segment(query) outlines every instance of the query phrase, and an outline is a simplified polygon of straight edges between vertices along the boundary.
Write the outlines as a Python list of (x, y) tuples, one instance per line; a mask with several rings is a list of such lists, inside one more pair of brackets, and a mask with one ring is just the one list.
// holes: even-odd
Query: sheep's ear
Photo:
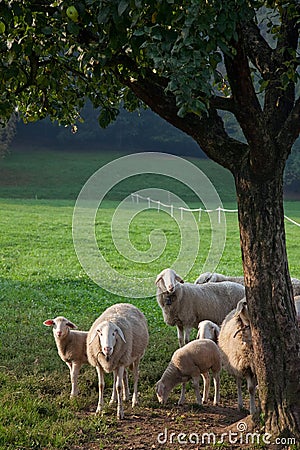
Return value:
[(42, 323), (46, 326), (53, 326), (54, 324), (54, 320), (52, 319), (48, 319), (46, 320)]
[(79, 328), (75, 325), (75, 324), (69, 321), (65, 324), (70, 328), (75, 329)]
[(209, 281), (214, 282), (216, 279), (216, 277), (214, 273), (208, 272), (207, 275), (206, 280), (204, 281), (209, 282), (211, 282)]
[(90, 346), (96, 337), (98, 333), (98, 330), (96, 329), (91, 337), (90, 341), (88, 343)]
[(184, 282), (184, 281), (180, 276), (176, 274), (175, 278), (178, 282), (183, 284)]
[(115, 331), (116, 331), (124, 342), (125, 344), (126, 342), (125, 337), (123, 333), (123, 332), (120, 327), (117, 327)]
[(246, 299), (242, 299), (244, 300), (240, 300), (237, 306), (236, 311), (234, 315), (235, 317), (239, 317), (243, 324), (247, 326), (249, 325), (249, 320), (247, 310), (247, 306)]
[(162, 279), (162, 275), (160, 274), (156, 277), (155, 284), (159, 284), (157, 283)]
[(214, 327), (214, 340), (217, 344), (218, 340), (219, 333), (217, 329), (217, 328)]
[(244, 297), (243, 299), (238, 302), (235, 313), (235, 316), (240, 316), (240, 315), (243, 311), (244, 310), (246, 305), (247, 305), (246, 300)]

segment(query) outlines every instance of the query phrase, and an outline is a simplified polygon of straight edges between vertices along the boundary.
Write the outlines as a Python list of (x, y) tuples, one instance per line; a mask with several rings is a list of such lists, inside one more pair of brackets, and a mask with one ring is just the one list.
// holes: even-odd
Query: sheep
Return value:
[(197, 328), (200, 321), (205, 320), (210, 320), (220, 325), (227, 313), (233, 309), (237, 304), (239, 300), (245, 296), (244, 287), (236, 283), (229, 282), (217, 283), (209, 283), (201, 285), (197, 285), (190, 283), (184, 283), (181, 277), (172, 269), (164, 269), (157, 277), (155, 281), (157, 288), (157, 301), (162, 310), (165, 323), (171, 326), (176, 326), (179, 343), (180, 347), (189, 342), (190, 332), (192, 328)]
[(296, 278), (291, 278), (292, 285), (293, 289), (293, 293), (294, 297), (298, 297), (299, 296), (300, 298), (300, 280)]
[(236, 276), (226, 276), (222, 274), (216, 273), (206, 272), (202, 274), (195, 280), (194, 284), (204, 284), (210, 282), (216, 282), (229, 281), (244, 285), (244, 277)]
[(79, 372), (82, 365), (88, 362), (86, 348), (86, 343), (88, 332), (76, 330), (77, 326), (63, 316), (59, 316), (53, 319), (48, 319), (43, 322), (44, 326), (53, 326), (53, 333), (59, 356), (67, 365), (70, 371), (71, 385), (72, 387), (70, 397), (78, 396), (78, 388), (77, 384)]
[(198, 325), (198, 332), (196, 338), (197, 339), (209, 339), (213, 340), (217, 345), (218, 341), (218, 338), (220, 330), (219, 326), (217, 325), (213, 322), (208, 320), (203, 320), (205, 321), (201, 321)]
[[(180, 398), (177, 404), (182, 405), (185, 401), (185, 383), (190, 379), (192, 379), (198, 405), (208, 401), (210, 382), (209, 370), (212, 370), (214, 382), (214, 405), (218, 404), (220, 400), (220, 394), (219, 390), (220, 384), (221, 359), (220, 352), (217, 345), (211, 340), (207, 339), (198, 339), (190, 342), (175, 351), (169, 364), (163, 374), (161, 378), (156, 384), (156, 393), (158, 400), (161, 404), (165, 404), (172, 389), (177, 385), (182, 383), (182, 388)], [(203, 398), (201, 399), (199, 391), (199, 380), (201, 374), (204, 382)]]
[(134, 380), (134, 390), (132, 400), (133, 408), (137, 403), (137, 390), (139, 370), (139, 363), (143, 355), (148, 344), (149, 338), (147, 323), (145, 316), (139, 309), (132, 305), (127, 303), (119, 303), (108, 308), (95, 320), (88, 333), (87, 342), (87, 354), (89, 363), (95, 367), (98, 375), (99, 385), (99, 398), (96, 413), (101, 413), (103, 406), (104, 380), (104, 372), (109, 373), (114, 372), (117, 401), (117, 419), (124, 419), (123, 403), (121, 394), (124, 372), (128, 366), (133, 370)]
[[(240, 284), (244, 286), (244, 277), (238, 276), (228, 276), (218, 273), (216, 273), (206, 272), (202, 274), (195, 280), (194, 284), (204, 284), (210, 282), (216, 282), (231, 281)], [(296, 278), (291, 278), (291, 280), (293, 291), (293, 295), (296, 296), (300, 295), (300, 280)]]
[(222, 323), (218, 340), (223, 364), (225, 369), (236, 378), (238, 398), (238, 405), (239, 409), (243, 408), (242, 392), (241, 387), (242, 379), (245, 377), (247, 381), (247, 386), (250, 397), (250, 414), (255, 413), (255, 393), (257, 384), (254, 363), (254, 356), (248, 311), (246, 300), (244, 297), (238, 304), (235, 310), (231, 311), (226, 317)]
[(300, 327), (300, 295), (294, 297), (296, 311), (297, 319), (299, 327)]

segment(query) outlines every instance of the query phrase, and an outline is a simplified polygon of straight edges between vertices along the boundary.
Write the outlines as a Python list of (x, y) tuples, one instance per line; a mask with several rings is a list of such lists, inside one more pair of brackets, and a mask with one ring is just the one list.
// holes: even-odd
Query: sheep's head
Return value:
[(113, 353), (116, 344), (119, 338), (126, 344), (126, 341), (123, 332), (119, 326), (112, 322), (108, 321), (104, 321), (99, 324), (96, 329), (94, 333), (91, 337), (89, 344), (91, 344), (98, 335), (101, 351), (108, 362)]
[(244, 326), (249, 326), (250, 324), (250, 319), (247, 305), (246, 298), (243, 298), (238, 302), (235, 313), (235, 316), (239, 318)]
[(177, 282), (182, 283), (184, 283), (183, 279), (178, 275), (176, 273), (173, 269), (168, 268), (163, 270), (160, 274), (158, 274), (156, 278), (155, 283), (160, 290), (161, 292), (171, 294), (175, 292), (175, 287), (177, 283)]
[(198, 325), (198, 332), (196, 338), (197, 339), (208, 339), (212, 340), (216, 343), (218, 343), (218, 337), (220, 332), (220, 328), (214, 323), (208, 320), (203, 320), (205, 321), (201, 321)]
[(211, 279), (211, 278), (213, 274), (210, 272), (207, 272), (203, 273), (196, 279), (195, 284), (204, 284), (212, 280)]
[(250, 319), (246, 300), (247, 299), (243, 298), (238, 303), (236, 308), (235, 315), (234, 315), (240, 323), (240, 327), (236, 332), (234, 336), (235, 337), (240, 331), (242, 334), (242, 340), (243, 344), (246, 344), (251, 345), (252, 343), (252, 338), (250, 326)]
[(169, 395), (169, 392), (166, 387), (162, 380), (158, 381), (156, 384), (155, 390), (156, 388), (156, 393), (158, 400), (160, 404), (165, 404)]
[(195, 284), (204, 284), (210, 282), (216, 282), (225, 281), (226, 279), (226, 277), (224, 275), (217, 273), (206, 272), (202, 274), (196, 279)]
[(59, 338), (63, 338), (69, 333), (69, 329), (77, 329), (77, 326), (73, 323), (64, 317), (63, 316), (59, 316), (54, 319), (48, 319), (43, 322), (44, 325), (53, 327), (53, 332), (55, 337)]

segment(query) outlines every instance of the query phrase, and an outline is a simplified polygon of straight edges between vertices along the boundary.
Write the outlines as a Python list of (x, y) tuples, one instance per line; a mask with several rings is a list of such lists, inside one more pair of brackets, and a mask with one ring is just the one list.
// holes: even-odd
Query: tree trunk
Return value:
[(300, 373), (299, 330), (296, 322), (295, 309), (293, 304), (292, 289), (289, 273), (285, 242), (283, 199), (283, 164), (267, 177), (260, 177), (253, 173), (250, 162), (246, 162), (242, 170), (234, 174), (238, 198), (240, 233), (247, 300), (252, 324), (252, 330), (261, 414), (265, 427), (265, 431), (275, 436), (300, 437)]

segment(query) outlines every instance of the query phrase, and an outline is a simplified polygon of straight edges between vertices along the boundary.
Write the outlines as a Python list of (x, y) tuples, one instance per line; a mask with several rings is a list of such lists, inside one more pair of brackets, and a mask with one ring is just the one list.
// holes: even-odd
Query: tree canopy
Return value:
[[(266, 92), (265, 107), (270, 107), (283, 99), (281, 93), (293, 87), (299, 77), (297, 48), (299, 13), (299, 2), (230, 0), (184, 1), (168, 0), (164, 2), (158, 1), (100, 0), (40, 2), (18, 1), (1, 2), (1, 80), (2, 88), (0, 117), (9, 117), (13, 108), (17, 108), (25, 121), (32, 121), (48, 116), (62, 123), (74, 123), (87, 96), (96, 108), (101, 107), (100, 124), (105, 126), (116, 117), (120, 104), (133, 111), (140, 102), (130, 88), (142, 78), (147, 78), (149, 83), (160, 88), (175, 101), (177, 116), (182, 117), (188, 113), (199, 115), (207, 114), (208, 106), (236, 113), (234, 103), (231, 98), (232, 90), (224, 65), (231, 54), (240, 57), (236, 43), (240, 34), (243, 38), (251, 59), (251, 76), (255, 78), (257, 91)], [(259, 107), (258, 100), (247, 86), (240, 96), (253, 96), (253, 121), (259, 120), (255, 117), (255, 109)], [(297, 126), (292, 138), (300, 132)], [(278, 109), (278, 114), (283, 114), (283, 107)]]

